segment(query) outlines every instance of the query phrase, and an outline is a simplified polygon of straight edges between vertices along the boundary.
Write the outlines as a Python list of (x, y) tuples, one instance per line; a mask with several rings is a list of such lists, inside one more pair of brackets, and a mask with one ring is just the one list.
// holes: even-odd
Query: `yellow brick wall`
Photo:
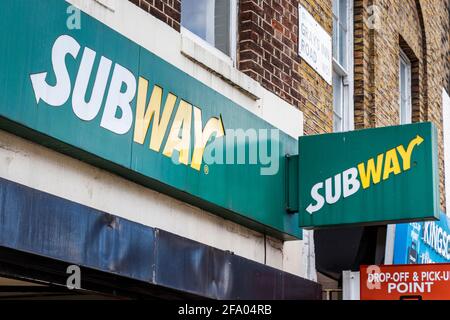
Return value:
[[(441, 200), (441, 208), (445, 209), (443, 161), (442, 124), (442, 88), (449, 88), (449, 55), (450, 49), (448, 36), (450, 32), (448, 6), (448, 0), (355, 0), (355, 124), (356, 128), (376, 127), (399, 124), (399, 88), (398, 66), (400, 47), (406, 52), (413, 65), (413, 121), (433, 121), (439, 130), (439, 145)], [(373, 5), (378, 8), (379, 18), (377, 28), (373, 29), (369, 28), (366, 23), (370, 16), (368, 8)]]

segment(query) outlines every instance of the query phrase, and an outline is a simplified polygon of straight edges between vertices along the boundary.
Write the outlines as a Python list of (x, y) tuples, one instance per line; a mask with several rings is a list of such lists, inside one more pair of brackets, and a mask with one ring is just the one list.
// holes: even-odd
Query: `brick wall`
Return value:
[[(355, 0), (355, 127), (360, 128), (394, 125), (399, 123), (399, 78), (398, 74), (400, 47), (407, 54), (411, 61), (412, 65), (413, 122), (424, 121), (433, 121), (439, 130), (439, 150), (441, 185), (441, 208), (445, 207), (443, 160), (441, 97), (442, 88), (449, 86), (449, 50), (449, 35), (450, 31), (447, 0)], [(369, 9), (372, 4), (378, 8), (380, 18), (375, 29), (369, 28), (367, 22), (370, 17)]]
[[(311, 67), (298, 57), (298, 0), (239, 0), (239, 12), (237, 65), (239, 69), (260, 83), (264, 87), (304, 112), (305, 118), (304, 128), (306, 134), (331, 132), (333, 127), (332, 100), (332, 87), (325, 82)], [(154, 16), (165, 22), (176, 30), (180, 31), (180, 24), (181, 0), (129, 0)], [(332, 29), (332, 9), (331, 0), (303, 0), (300, 1), (331, 35)]]
[[(449, 32), (450, 34), (448, 0), (354, 0), (354, 50), (355, 90), (354, 94), (355, 110), (355, 128), (364, 128), (399, 124), (398, 101), (399, 101), (398, 78), (399, 53), (401, 48), (407, 53), (413, 64), (413, 121), (433, 121), (439, 129), (439, 144), (441, 176), (441, 204), (444, 209), (444, 194), (441, 93), (443, 87), (450, 88), (450, 55)], [(333, 127), (332, 88), (305, 62), (298, 55), (298, 4), (302, 3), (328, 33), (332, 34), (332, 0), (239, 0), (237, 63), (239, 69), (257, 81), (264, 87), (304, 112), (304, 126), (305, 134), (331, 132)], [(129, 0), (172, 27), (176, 30), (180, 30), (181, 0)], [(371, 16), (368, 9), (373, 5), (379, 8), (380, 18), (377, 29), (370, 28), (368, 22)]]
[(370, 72), (373, 68), (373, 59), (369, 59), (373, 54), (373, 40), (374, 32), (366, 22), (369, 21), (369, 13), (367, 9), (370, 5), (370, 0), (355, 0), (354, 3), (354, 114), (355, 128), (359, 128), (374, 127), (374, 115), (375, 111), (373, 107), (373, 74)]
[(448, 87), (449, 55), (449, 40), (450, 26), (448, 6), (447, 0), (420, 0), (423, 12), (426, 33), (427, 53), (427, 70), (428, 74), (427, 85), (427, 121), (431, 121), (438, 125), (439, 133), (439, 158), (440, 162), (441, 206), (445, 211), (444, 174), (443, 144), (442, 125), (442, 88)]
[[(298, 0), (241, 0), (239, 7), (239, 22), (238, 65), (239, 69), (288, 102), (303, 111), (305, 116), (304, 130), (306, 134), (329, 132), (332, 130), (332, 88), (307, 64), (298, 55)], [(328, 32), (332, 32), (332, 11), (331, 0), (300, 1)]]

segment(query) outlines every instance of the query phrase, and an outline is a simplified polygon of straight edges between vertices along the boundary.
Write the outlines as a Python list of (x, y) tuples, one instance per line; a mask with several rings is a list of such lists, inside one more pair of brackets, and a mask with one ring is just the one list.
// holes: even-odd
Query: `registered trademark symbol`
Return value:
[(204, 165), (204, 169), (203, 167), (204, 171), (204, 172), (207, 176), (209, 173), (209, 169), (208, 165)]

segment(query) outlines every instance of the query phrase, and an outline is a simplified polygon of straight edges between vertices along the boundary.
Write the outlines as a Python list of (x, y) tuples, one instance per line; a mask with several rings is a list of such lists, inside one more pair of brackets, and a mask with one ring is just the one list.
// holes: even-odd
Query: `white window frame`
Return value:
[(182, 26), (180, 28), (181, 35), (193, 41), (213, 55), (231, 66), (236, 67), (237, 45), (237, 34), (238, 30), (237, 26), (238, 4), (238, 0), (230, 0), (230, 39), (230, 56), (226, 54), (218, 49), (212, 44), (206, 41), (188, 29)]
[[(412, 81), (411, 83), (412, 73), (411, 62), (407, 55), (400, 48), (399, 63), (399, 118), (400, 124), (410, 124), (412, 121)], [(406, 91), (405, 96), (406, 94), (406, 105), (403, 104), (402, 79), (403, 78), (402, 71), (402, 63), (405, 67), (405, 73), (406, 71), (405, 78), (406, 85), (405, 87)], [(406, 109), (406, 118), (407, 119), (403, 120), (405, 114), (404, 109)]]
[[(412, 122), (412, 94), (411, 96), (412, 89), (411, 85), (412, 73), (411, 63), (410, 60), (404, 52), (404, 51), (400, 49), (398, 71), (399, 79), (398, 83), (399, 87), (398, 89), (399, 95), (399, 124), (407, 124)], [(387, 228), (384, 263), (387, 265), (393, 264), (395, 240), (396, 224), (389, 224)], [(402, 103), (401, 80), (402, 82), (401, 67), (403, 62), (407, 68), (406, 69), (407, 78), (406, 85), (406, 90), (409, 91), (407, 100), (408, 104), (408, 108), (409, 112), (408, 121), (402, 121)]]
[[(354, 41), (353, 37), (354, 35), (353, 0), (347, 0), (347, 37), (346, 42), (348, 43), (347, 50), (347, 70), (338, 62), (333, 55), (333, 73), (341, 77), (343, 82), (342, 98), (342, 123), (340, 127), (337, 131), (349, 131), (354, 130), (354, 103), (353, 99), (354, 93)], [(334, 120), (334, 116), (336, 115), (334, 101), (334, 89), (333, 91), (333, 130), (335, 125)], [(331, 0), (334, 1), (338, 0)]]

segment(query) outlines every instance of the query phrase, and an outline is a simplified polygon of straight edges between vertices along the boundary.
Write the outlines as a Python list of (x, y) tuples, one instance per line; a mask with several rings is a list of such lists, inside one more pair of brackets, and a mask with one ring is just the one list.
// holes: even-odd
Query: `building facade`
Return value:
[[(54, 22), (33, 18), (38, 26), (58, 25), (59, 20), (67, 22), (67, 35), (84, 39), (82, 32), (88, 32), (100, 45), (103, 31), (108, 29), (179, 70), (180, 79), (192, 79), (227, 100), (294, 140), (301, 136), (428, 121), (433, 122), (439, 131), (439, 155), (441, 210), (445, 211), (443, 91), (450, 92), (450, 4), (448, 0), (159, 0), (69, 0), (62, 5), (59, 1), (45, 0), (60, 11)], [(364, 227), (302, 232), (302, 237), (285, 238), (247, 221), (243, 223), (202, 202), (156, 184), (143, 183), (138, 177), (131, 178), (118, 169), (97, 162), (83, 154), (75, 155), (42, 140), (3, 125), (0, 134), (0, 176), (7, 190), (14, 189), (18, 196), (35, 192), (33, 199), (49, 197), (44, 203), (57, 203), (54, 208), (70, 206), (86, 215), (77, 217), (86, 228), (77, 231), (88, 230), (99, 233), (95, 249), (70, 237), (64, 228), (49, 229), (64, 233), (57, 238), (64, 246), (57, 248), (47, 240), (38, 248), (32, 247), (33, 237), (0, 243), (9, 257), (3, 261), (2, 274), (6, 277), (65, 284), (67, 265), (79, 265), (89, 280), (82, 280), (82, 288), (105, 294), (116, 292), (125, 297), (144, 296), (170, 297), (315, 299), (321, 297), (321, 289), (340, 289), (343, 270), (357, 270), (361, 264), (389, 263), (394, 226)], [(300, 10), (307, 11), (331, 39), (330, 76), (328, 80), (299, 54), (303, 41), (309, 37), (299, 25)], [(105, 229), (122, 230), (115, 235), (103, 234), (102, 227), (90, 229), (89, 214), (99, 215)], [(141, 257), (138, 243), (147, 243), (162, 252), (160, 256)], [(39, 266), (28, 273), (19, 264), (22, 254)], [(170, 271), (148, 280), (148, 272), (160, 272), (146, 267), (146, 262)], [(105, 36), (101, 49), (108, 58), (108, 43), (113, 36)], [(69, 244), (75, 252), (85, 250), (91, 254), (83, 257), (71, 255)], [(40, 231), (24, 227), (29, 233), (46, 234), (41, 225), (35, 224)], [(137, 236), (135, 242), (122, 239), (127, 231)], [(155, 71), (155, 77), (164, 77), (164, 68)], [(41, 211), (24, 210), (30, 217)], [(8, 109), (4, 98), (0, 108)], [(22, 0), (13, 9), (22, 9)], [(115, 240), (125, 245), (113, 246)], [(5, 48), (0, 54), (9, 55)], [(214, 266), (205, 272), (206, 265)]]
[[(439, 133), (439, 154), (441, 209), (445, 211), (443, 122), (442, 113), (443, 103), (442, 90), (450, 91), (449, 1), (413, 1), (281, 1), (239, 1), (235, 10), (238, 24), (235, 59), (236, 68), (303, 113), (304, 135), (334, 132), (428, 121), (435, 123)], [(343, 270), (357, 269), (360, 263), (372, 264), (385, 262), (391, 254), (385, 253), (393, 250), (392, 235), (394, 228), (390, 226), (316, 232), (316, 253), (319, 257), (317, 264), (318, 270), (339, 281)], [(299, 41), (299, 5), (303, 6), (333, 38), (333, 82), (330, 86), (298, 53)], [(182, 6), (180, 2), (148, 1), (131, 1), (183, 34)], [(321, 278), (325, 287), (334, 288), (334, 283)], [(340, 260), (339, 255), (347, 257)]]

